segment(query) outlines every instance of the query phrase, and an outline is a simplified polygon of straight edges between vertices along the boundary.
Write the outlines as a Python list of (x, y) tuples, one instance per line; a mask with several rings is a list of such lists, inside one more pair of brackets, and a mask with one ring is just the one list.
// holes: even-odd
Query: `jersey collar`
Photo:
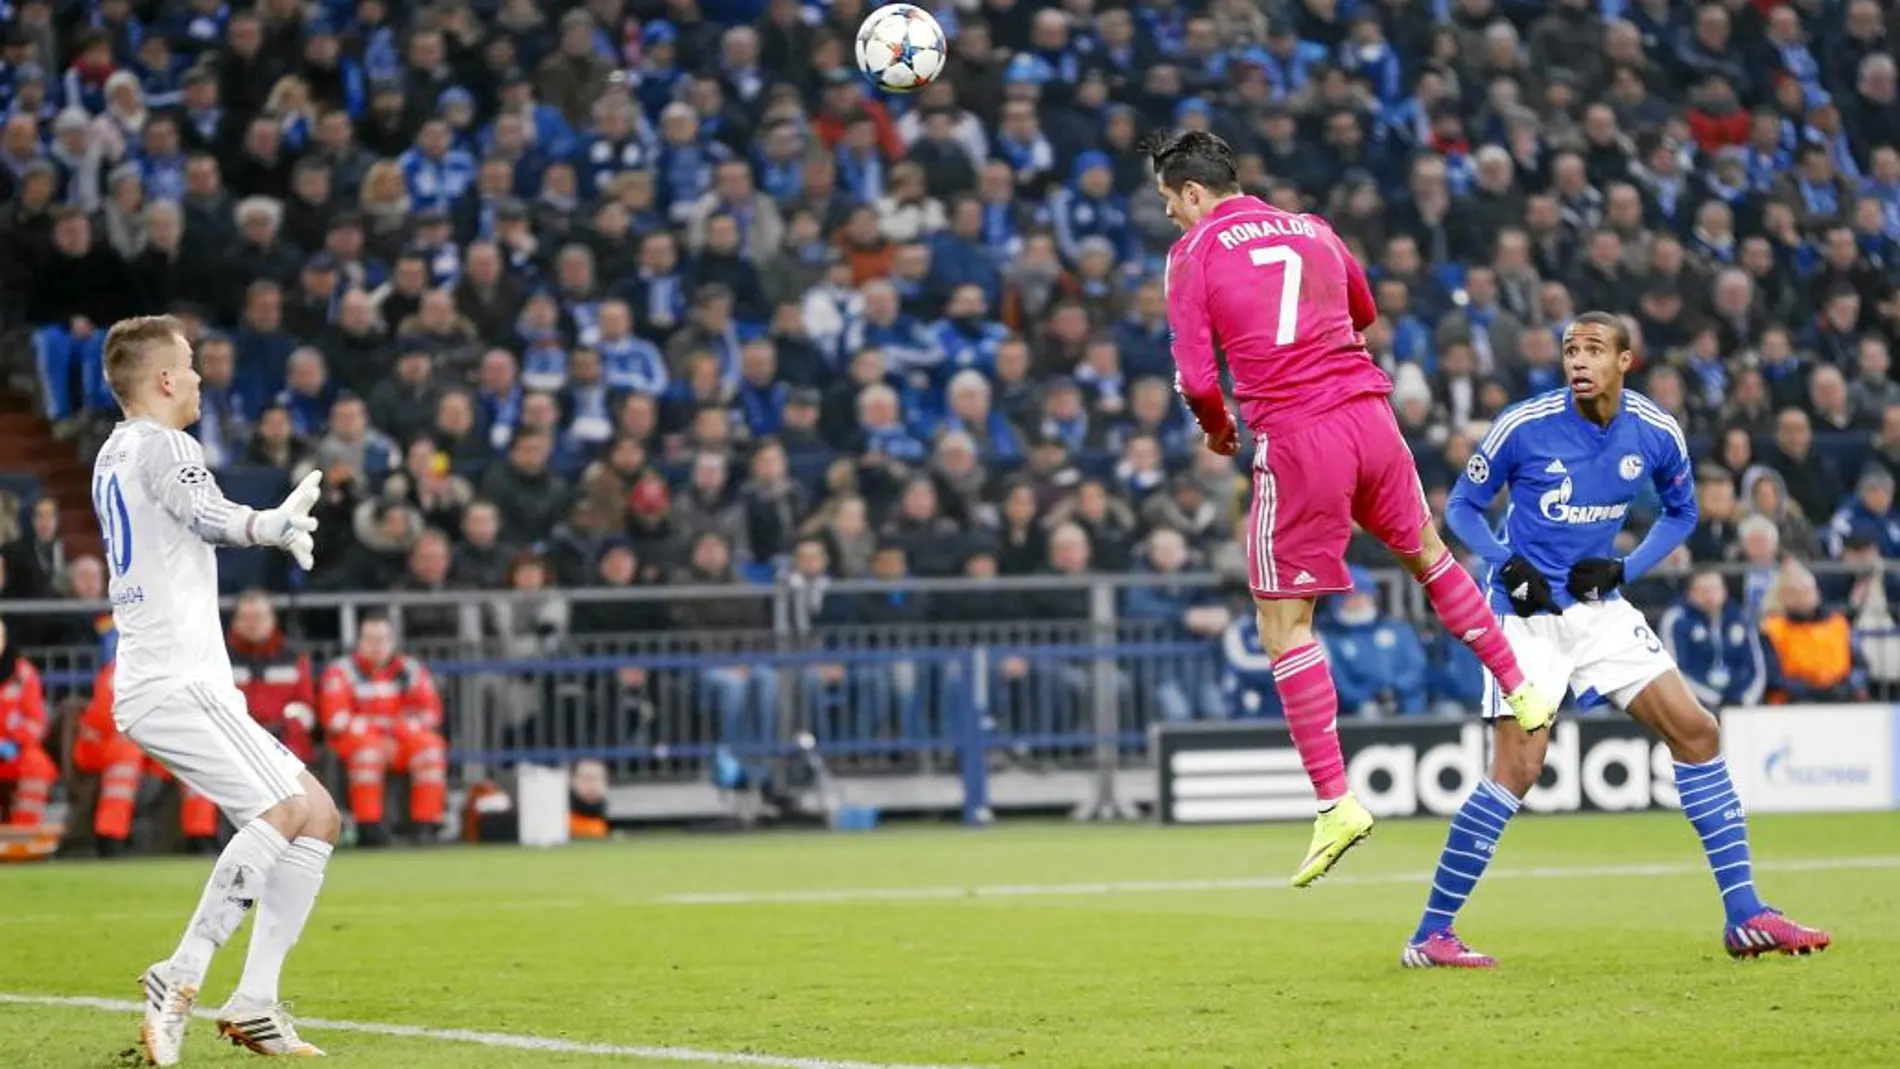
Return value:
[(1202, 220), (1203, 224), (1243, 211), (1265, 209), (1271, 207), (1255, 196), (1244, 194), (1224, 201), (1213, 208)]
[(1629, 401), (1626, 389), (1619, 399), (1618, 410), (1608, 425), (1600, 426), (1581, 414), (1573, 391), (1567, 388), (1565, 392), (1566, 399), (1565, 412), (1568, 419), (1591, 434), (1600, 438), (1606, 437), (1616, 430), (1629, 415)]

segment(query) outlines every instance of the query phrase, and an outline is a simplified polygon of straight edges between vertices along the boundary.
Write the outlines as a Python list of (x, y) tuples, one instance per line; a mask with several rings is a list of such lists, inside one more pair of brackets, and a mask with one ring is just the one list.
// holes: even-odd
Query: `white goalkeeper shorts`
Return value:
[(122, 727), (123, 733), (194, 791), (212, 801), (240, 828), (281, 802), (305, 793), (298, 780), (305, 765), (251, 717), (243, 695), (233, 686), (196, 682), (185, 685), (133, 722)]
[[(1542, 614), (1527, 619), (1508, 614), (1503, 620), (1503, 630), (1527, 679), (1543, 693), (1559, 700), (1567, 690), (1575, 695), (1579, 705), (1586, 708), (1605, 702), (1624, 710), (1648, 684), (1677, 668), (1675, 663), (1640, 611), (1619, 598), (1596, 604), (1574, 604), (1560, 615)], [(1487, 720), (1510, 714), (1494, 679), (1487, 673), (1482, 712)]]

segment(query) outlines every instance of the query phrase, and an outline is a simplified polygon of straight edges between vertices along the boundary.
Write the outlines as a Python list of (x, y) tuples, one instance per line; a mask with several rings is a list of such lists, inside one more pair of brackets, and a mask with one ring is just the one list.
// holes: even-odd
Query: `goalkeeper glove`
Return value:
[(1598, 602), (1615, 592), (1624, 579), (1624, 564), (1622, 560), (1610, 558), (1586, 558), (1574, 564), (1567, 582), (1567, 588), (1571, 595), (1582, 602)]
[(275, 546), (288, 552), (300, 567), (307, 571), (314, 565), (314, 545), (311, 533), (317, 529), (318, 523), (310, 514), (319, 497), (322, 473), (314, 469), (304, 477), (278, 507), (256, 513), (251, 521), (254, 544)]
[(1555, 601), (1549, 581), (1534, 565), (1521, 555), (1514, 555), (1506, 562), (1501, 571), (1506, 593), (1514, 611), (1519, 617), (1530, 617), (1541, 611), (1560, 614), (1561, 610)]

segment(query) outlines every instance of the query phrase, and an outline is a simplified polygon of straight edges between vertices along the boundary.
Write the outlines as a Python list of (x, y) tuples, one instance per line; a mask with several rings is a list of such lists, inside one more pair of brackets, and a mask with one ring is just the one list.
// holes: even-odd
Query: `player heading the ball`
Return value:
[(187, 1023), (214, 953), (229, 939), (254, 905), (259, 913), (239, 987), (215, 1018), (222, 1035), (263, 1055), (310, 1057), (323, 1053), (299, 1038), (277, 995), (280, 969), (311, 913), (339, 828), (339, 813), (327, 792), (288, 749), (253, 720), (235, 683), (219, 615), (216, 546), (274, 545), (310, 568), (320, 474), (312, 472), (275, 509), (255, 510), (226, 500), (206, 466), (200, 444), (184, 431), (200, 418), (200, 381), (182, 323), (171, 316), (126, 319), (110, 328), (104, 347), (105, 375), (126, 417), (111, 433), (96, 459), (91, 494), (103, 537), (118, 642), (113, 716), (119, 730), (198, 794), (215, 802), (239, 829), (220, 855), (177, 950), (140, 977), (146, 1004), (140, 1044), (149, 1063), (177, 1065)]
[[(1613, 704), (1664, 739), (1672, 754), (1682, 808), (1700, 838), (1726, 912), (1724, 944), (1731, 956), (1808, 952), (1829, 946), (1828, 933), (1794, 923), (1762, 902), (1755, 888), (1744, 811), (1721, 755), (1718, 722), (1697, 700), (1662, 641), (1616, 588), (1658, 566), (1695, 529), (1697, 510), (1690, 453), (1677, 422), (1655, 402), (1623, 385), (1633, 359), (1626, 328), (1611, 314), (1588, 311), (1566, 328), (1561, 351), (1568, 386), (1505, 409), (1474, 452), (1447, 505), (1447, 525), (1491, 565), (1492, 601), (1527, 674), (1544, 693)], [(1487, 680), (1486, 717), (1494, 726), (1493, 767), (1455, 814), (1420, 924), (1400, 957), (1406, 967), (1492, 968), (1496, 961), (1467, 947), (1453, 932), (1452, 922), (1481, 877), (1507, 825), (1544, 768), (1549, 733), (1531, 734), (1500, 713), (1496, 680)], [(1612, 555), (1626, 515), (1644, 485), (1655, 488), (1664, 513), (1626, 558)], [(1511, 505), (1500, 541), (1485, 513), (1505, 485)]]
[(1240, 446), (1239, 431), (1222, 395), (1215, 346), (1224, 350), (1238, 400), (1253, 436), (1253, 496), (1247, 540), (1250, 579), (1263, 646), (1271, 658), (1290, 733), (1321, 804), (1309, 850), (1292, 879), (1296, 887), (1312, 884), (1371, 831), (1374, 819), (1348, 791), (1336, 724), (1338, 699), (1323, 651), (1311, 630), (1316, 598), (1351, 589), (1345, 553), (1355, 522), (1385, 542), (1421, 585), (1441, 619), (1506, 686), (1506, 698), (1526, 732), (1547, 727), (1556, 703), (1527, 683), (1483, 595), (1446, 548), (1432, 523), (1424, 492), (1388, 400), (1392, 383), (1374, 362), (1360, 333), (1377, 315), (1363, 270), (1323, 218), (1282, 211), (1240, 191), (1233, 151), (1221, 138), (1201, 131), (1153, 139), (1146, 146), (1169, 216), (1186, 231), (1167, 259), (1165, 285), (1179, 390), (1216, 453), (1235, 456)]

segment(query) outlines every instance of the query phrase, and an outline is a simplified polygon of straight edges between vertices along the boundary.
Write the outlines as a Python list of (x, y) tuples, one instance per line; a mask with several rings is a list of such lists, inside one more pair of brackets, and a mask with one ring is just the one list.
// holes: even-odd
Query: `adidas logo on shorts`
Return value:
[(1293, 582), (1294, 586), (1313, 585), (1316, 581), (1310, 573), (1305, 571), (1300, 571), (1294, 578)]

